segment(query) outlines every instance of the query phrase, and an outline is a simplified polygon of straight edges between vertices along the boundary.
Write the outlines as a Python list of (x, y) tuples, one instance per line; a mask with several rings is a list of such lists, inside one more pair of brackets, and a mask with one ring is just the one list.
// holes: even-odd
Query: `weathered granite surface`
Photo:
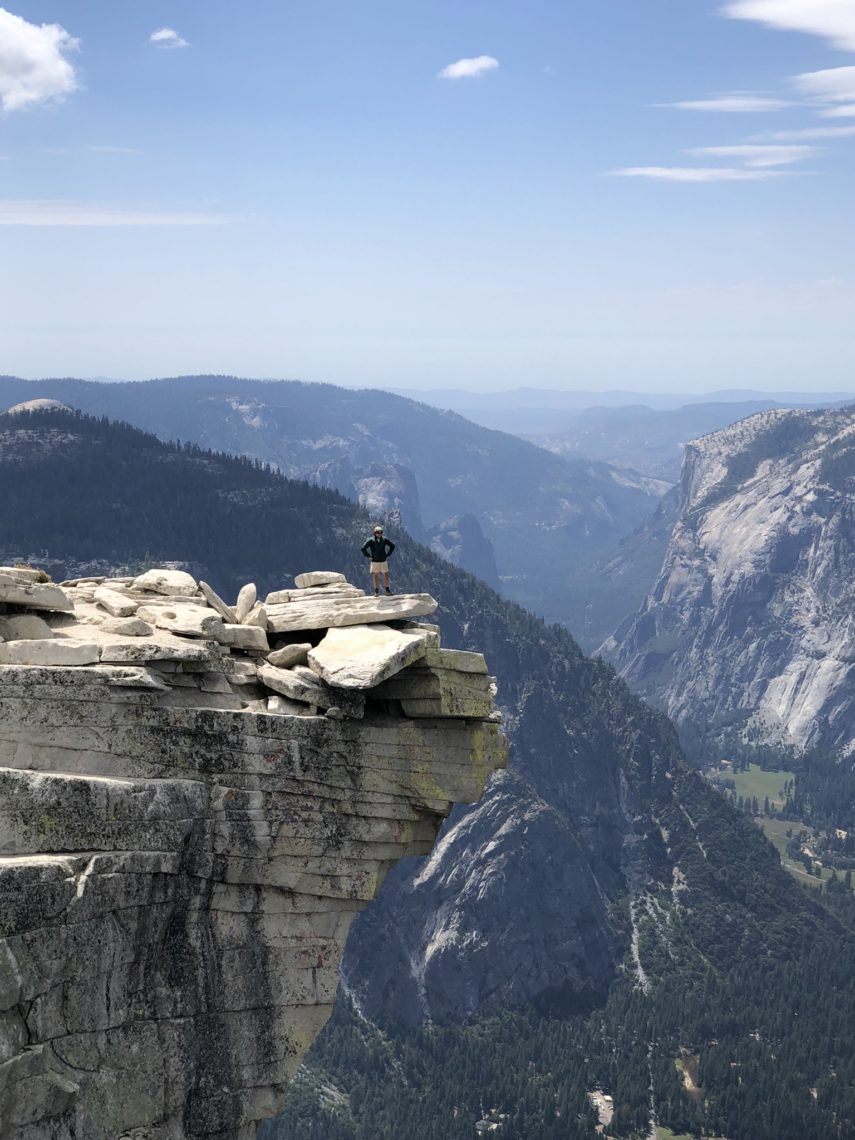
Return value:
[[(491, 771), (504, 765), (504, 744), (489, 697), (489, 677), (472, 671), (474, 655), (461, 655), (461, 700), (452, 695), (455, 654), (438, 648), (434, 629), (403, 624), (409, 640), (423, 628), (424, 655), (395, 676), (414, 679), (399, 689), (336, 690), (301, 664), (286, 670), (265, 663), (266, 652), (223, 642), (224, 616), (189, 586), (154, 573), (146, 579), (66, 584), (69, 612), (39, 609), (50, 630), (31, 640), (6, 640), (0, 671), (0, 1135), (6, 1140), (249, 1140), (258, 1122), (280, 1111), (288, 1082), (331, 1010), (345, 938), (354, 915), (374, 897), (387, 870), (403, 856), (427, 853), (452, 803), (477, 801)], [(117, 598), (145, 607), (147, 588), (167, 604), (205, 606), (183, 632), (142, 625), (145, 637), (115, 632)], [(269, 670), (302, 682), (311, 698), (274, 698), (262, 680)], [(419, 720), (404, 715), (404, 700), (429, 701), (437, 713)], [(2, 568), (14, 597), (25, 578)], [(28, 607), (9, 602), (1, 618), (25, 615)], [(300, 637), (300, 644), (319, 643), (324, 631)], [(171, 603), (162, 590), (182, 589)], [(251, 601), (247, 590), (236, 615)]]

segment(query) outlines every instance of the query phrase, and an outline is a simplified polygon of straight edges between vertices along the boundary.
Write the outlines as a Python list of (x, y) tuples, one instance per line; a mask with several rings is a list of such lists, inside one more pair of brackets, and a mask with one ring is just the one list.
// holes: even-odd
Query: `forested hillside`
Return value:
[[(533, 617), (403, 535), (392, 563), (397, 587), (428, 589), (440, 600), (444, 644), (484, 651), (497, 678), (511, 746), (511, 763), (480, 804), (453, 816), (431, 858), (398, 869), (353, 932), (344, 967), (346, 994), (277, 1133), (288, 1140), (471, 1136), (481, 1108), (502, 1114), (500, 1136), (523, 1140), (594, 1136), (589, 1094), (600, 1088), (616, 1102), (609, 1135), (645, 1135), (653, 1115), (664, 1125), (742, 1140), (845, 1137), (855, 1130), (855, 1075), (848, 1036), (855, 1016), (854, 939), (842, 922), (791, 880), (758, 830), (684, 764), (671, 724), (634, 697), (607, 664), (585, 658), (568, 634)], [(369, 519), (339, 495), (288, 480), (254, 463), (159, 441), (125, 426), (52, 411), (0, 418), (1, 547), (4, 559), (48, 556), (48, 564), (182, 560), (230, 595), (250, 577), (265, 590), (308, 568), (342, 569), (357, 581), (365, 568), (358, 549)]]
[[(180, 440), (265, 461), (290, 477), (337, 490), (381, 516), (394, 514), (413, 538), (435, 542), (435, 549), (466, 569), (481, 573), (494, 557), (501, 592), (548, 618), (580, 628), (587, 601), (576, 585), (577, 573), (650, 516), (667, 485), (597, 461), (562, 458), (512, 435), (484, 428), (456, 415), (387, 392), (283, 381), (254, 381), (225, 376), (192, 376), (136, 383), (105, 383), (68, 379), (31, 382), (0, 376), (0, 409), (38, 398), (53, 398), (90, 414), (125, 420), (168, 441)], [(589, 644), (595, 645), (615, 627), (594, 627)], [(443, 530), (457, 529), (460, 541), (443, 541)], [(464, 531), (458, 526), (461, 515), (468, 519)]]

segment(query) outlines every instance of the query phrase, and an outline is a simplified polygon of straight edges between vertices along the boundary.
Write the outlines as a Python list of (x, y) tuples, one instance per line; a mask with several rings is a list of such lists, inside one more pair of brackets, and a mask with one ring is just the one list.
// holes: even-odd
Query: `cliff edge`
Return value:
[(0, 568), (0, 1135), (11, 1140), (245, 1140), (281, 1108), (288, 1082), (331, 1011), (347, 932), (355, 914), (374, 897), (387, 870), (402, 857), (427, 853), (453, 803), (477, 801), (491, 772), (505, 763), (505, 745), (483, 656), (442, 649), (437, 627), (421, 623), (437, 606), (427, 594), (369, 598), (334, 573), (310, 573), (260, 602), (248, 585), (232, 606), (182, 570), (154, 570), (133, 579), (86, 579), (54, 585), (29, 568)]

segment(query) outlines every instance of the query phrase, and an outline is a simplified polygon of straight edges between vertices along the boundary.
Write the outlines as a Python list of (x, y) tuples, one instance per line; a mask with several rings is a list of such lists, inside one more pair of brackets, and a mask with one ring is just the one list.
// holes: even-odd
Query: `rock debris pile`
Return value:
[(423, 622), (438, 606), (428, 594), (368, 597), (336, 573), (307, 573), (260, 601), (254, 585), (245, 585), (233, 605), (183, 571), (156, 568), (136, 577), (78, 579), (56, 586), (35, 569), (0, 567), (0, 1135), (11, 1140), (174, 1140), (191, 1137), (250, 1140), (258, 1122), (279, 1112), (288, 1082), (332, 1009), (346, 933), (354, 916), (376, 893), (387, 870), (401, 857), (427, 853), (452, 803), (478, 800), (490, 772), (506, 763), (493, 683), (482, 655), (442, 649), (438, 627)]
[(411, 717), (498, 718), (491, 707), (496, 690), (482, 655), (441, 649), (438, 627), (411, 620), (434, 614), (438, 604), (427, 594), (369, 597), (336, 572), (316, 572), (297, 575), (297, 588), (274, 591), (262, 603), (253, 584), (244, 585), (234, 606), (228, 604), (206, 583), (181, 570), (153, 569), (137, 577), (79, 579), (56, 585), (39, 581), (39, 570), (0, 567), (0, 611), (0, 652), (0, 665), (78, 666), (97, 667), (107, 682), (121, 688), (181, 689), (181, 706), (301, 716), (363, 717), (367, 700), (381, 702), (384, 711)]

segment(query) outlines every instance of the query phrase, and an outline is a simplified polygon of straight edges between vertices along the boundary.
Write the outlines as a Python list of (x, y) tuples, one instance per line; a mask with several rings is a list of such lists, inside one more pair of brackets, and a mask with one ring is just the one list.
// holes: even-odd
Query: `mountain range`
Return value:
[[(290, 1111), (270, 1135), (364, 1138), (470, 1136), (485, 1093), (497, 1106), (507, 1140), (595, 1137), (594, 1093), (613, 1097), (609, 1135), (629, 1138), (660, 1124), (742, 1140), (846, 1136), (855, 1126), (855, 1061), (846, 1046), (855, 1005), (851, 963), (855, 942), (847, 921), (798, 888), (758, 830), (685, 763), (670, 722), (641, 702), (604, 662), (586, 658), (566, 630), (544, 623), (393, 527), (400, 588), (429, 589), (439, 600), (444, 645), (483, 650), (497, 679), (511, 748), (510, 770), (492, 784), (482, 803), (451, 818), (433, 856), (391, 873), (379, 901), (355, 928), (347, 951), (339, 1014), (323, 1039)], [(0, 537), (3, 556), (30, 559), (47, 551), (50, 568), (137, 564), (169, 558), (215, 578), (213, 584), (229, 594), (251, 576), (262, 590), (307, 567), (360, 571), (359, 546), (372, 517), (333, 491), (290, 480), (258, 462), (162, 441), (124, 425), (51, 409), (0, 417), (0, 481), (5, 495)]]
[[(550, 619), (580, 626), (586, 602), (576, 580), (594, 558), (640, 526), (654, 509), (668, 484), (606, 463), (558, 456), (510, 434), (488, 430), (459, 416), (382, 391), (341, 389), (330, 385), (242, 380), (231, 377), (196, 376), (137, 383), (103, 383), (68, 379), (36, 381), (0, 377), (0, 408), (35, 399), (53, 399), (90, 414), (124, 420), (165, 440), (181, 440), (267, 462), (287, 476), (338, 490), (379, 517), (390, 517), (443, 556), (499, 586), (504, 594)], [(595, 644), (611, 630), (597, 626), (590, 643)]]

